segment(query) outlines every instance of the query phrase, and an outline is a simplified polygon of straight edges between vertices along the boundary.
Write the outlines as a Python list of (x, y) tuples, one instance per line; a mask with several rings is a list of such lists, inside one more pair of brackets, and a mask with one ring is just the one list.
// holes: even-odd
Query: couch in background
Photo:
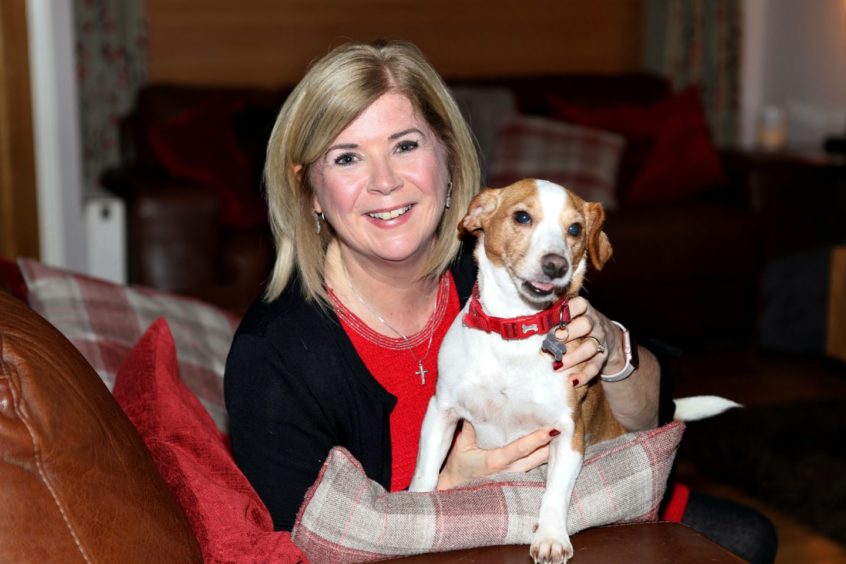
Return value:
[[(718, 151), (711, 143), (696, 88), (673, 93), (664, 78), (640, 73), (625, 75), (573, 75), (452, 81), (450, 85), (478, 140), (486, 184), (499, 187), (521, 177), (539, 177), (561, 182), (609, 208), (606, 229), (616, 253), (603, 272), (591, 275), (586, 293), (598, 308), (641, 333), (679, 344), (752, 337), (755, 321), (761, 265), (759, 218), (747, 202), (746, 175), (731, 154)], [(261, 184), (264, 149), (275, 115), (289, 90), (264, 90), (151, 84), (142, 89), (133, 112), (123, 120), (123, 162), (103, 176), (104, 185), (128, 204), (129, 281), (161, 290), (199, 297), (233, 311), (242, 312), (262, 290), (272, 264), (273, 247), (266, 221)]]

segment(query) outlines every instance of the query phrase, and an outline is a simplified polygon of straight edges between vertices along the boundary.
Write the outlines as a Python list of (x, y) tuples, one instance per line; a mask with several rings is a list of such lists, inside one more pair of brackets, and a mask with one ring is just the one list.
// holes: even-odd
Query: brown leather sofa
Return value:
[[(273, 91), (152, 84), (143, 89), (131, 114), (124, 119), (122, 133), (123, 163), (104, 174), (103, 184), (128, 203), (129, 282), (195, 296), (236, 311), (243, 311), (262, 290), (274, 256), (266, 222), (260, 217), (262, 202), (260, 183), (264, 147), (276, 113), (288, 90), (284, 88)], [(676, 344), (697, 343), (713, 339), (748, 339), (754, 330), (761, 263), (759, 219), (747, 202), (746, 174), (729, 153), (720, 152), (723, 180), (709, 189), (667, 201), (631, 202), (625, 196), (645, 146), (636, 139), (629, 136), (618, 177), (622, 205), (609, 213), (606, 228), (616, 253), (604, 272), (593, 275), (587, 284), (587, 293), (596, 306), (641, 333)], [(564, 103), (577, 119), (584, 108), (584, 119), (616, 122), (613, 112), (623, 108), (623, 118), (644, 109), (635, 130), (665, 117), (671, 126), (678, 118), (661, 114), (661, 104), (673, 96), (667, 81), (651, 74), (575, 75), (455, 81), (450, 86), (471, 96), (463, 100), (481, 145), (491, 142), (485, 123), (475, 114), (479, 92), (510, 93), (522, 114), (552, 118)], [(676, 182), (680, 192), (698, 179), (693, 169)], [(689, 138), (685, 129), (675, 144), (681, 148)], [(665, 161), (675, 159), (676, 147), (670, 147)], [(481, 147), (490, 165), (490, 148)]]
[(163, 481), (137, 432), (89, 364), (60, 332), (24, 304), (0, 290), (0, 466), (0, 554), (5, 562), (202, 562), (201, 552), (186, 517)]

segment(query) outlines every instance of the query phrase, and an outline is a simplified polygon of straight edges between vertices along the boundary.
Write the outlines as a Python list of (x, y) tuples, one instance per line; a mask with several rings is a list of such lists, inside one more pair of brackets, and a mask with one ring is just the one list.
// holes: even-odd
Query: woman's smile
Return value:
[(406, 215), (413, 207), (412, 203), (404, 206), (387, 211), (376, 211), (367, 213), (368, 216), (374, 219), (382, 221), (389, 221)]

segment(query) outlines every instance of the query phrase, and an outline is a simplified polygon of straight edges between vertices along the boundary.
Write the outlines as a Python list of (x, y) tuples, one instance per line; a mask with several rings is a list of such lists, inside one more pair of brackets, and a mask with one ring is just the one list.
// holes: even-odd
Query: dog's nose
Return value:
[(552, 279), (559, 278), (565, 275), (568, 269), (568, 262), (566, 258), (556, 254), (547, 254), (541, 258), (542, 266), (542, 270), (546, 276)]

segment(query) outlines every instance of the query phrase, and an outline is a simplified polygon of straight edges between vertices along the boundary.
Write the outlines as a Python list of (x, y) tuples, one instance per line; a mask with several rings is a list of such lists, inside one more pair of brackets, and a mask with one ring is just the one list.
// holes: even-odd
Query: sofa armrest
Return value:
[(109, 170), (101, 180), (103, 186), (123, 200), (126, 204), (129, 282), (167, 292), (192, 296), (237, 313), (243, 313), (256, 297), (262, 293), (272, 267), (275, 252), (268, 224), (240, 229), (224, 226), (220, 216), (220, 201), (214, 192), (189, 180), (174, 178), (154, 169), (127, 166)]
[(189, 523), (155, 466), (140, 437), (91, 366), (58, 330), (21, 302), (0, 291), (0, 453), (0, 553), (6, 562), (73, 561), (100, 562), (176, 561), (201, 562), (200, 549)]
[(6, 257), (0, 256), (0, 293), (5, 293), (25, 303), (28, 303), (26, 284), (15, 261)]
[[(571, 539), (575, 552), (575, 560), (581, 564), (596, 564), (610, 562), (661, 562), (684, 561), (690, 563), (739, 563), (744, 561), (696, 531), (678, 523), (655, 522), (617, 525), (593, 528), (574, 534)], [(522, 564), (529, 561), (529, 547), (524, 545), (505, 545), (484, 547), (414, 556), (383, 561), (387, 564), (443, 564), (455, 562), (484, 562), (502, 564)]]
[(129, 282), (155, 288), (164, 292), (184, 293), (200, 288), (214, 285), (218, 278), (218, 259), (222, 228), (219, 221), (219, 200), (213, 192), (190, 181), (178, 179), (142, 169), (130, 167), (124, 167), (108, 171), (102, 180), (103, 186), (124, 200), (127, 214)]

